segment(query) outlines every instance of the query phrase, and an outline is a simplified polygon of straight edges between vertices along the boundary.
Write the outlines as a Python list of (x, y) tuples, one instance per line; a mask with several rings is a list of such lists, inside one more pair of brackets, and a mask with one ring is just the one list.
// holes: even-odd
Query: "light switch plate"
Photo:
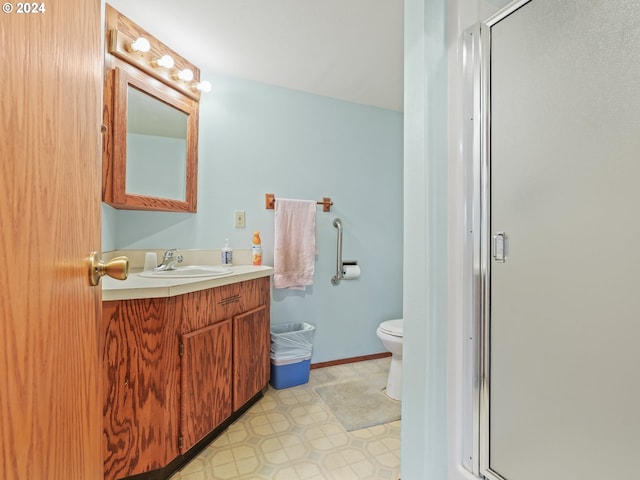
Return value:
[(245, 226), (245, 211), (243, 210), (236, 210), (235, 212), (234, 210), (235, 226), (237, 228), (244, 228)]

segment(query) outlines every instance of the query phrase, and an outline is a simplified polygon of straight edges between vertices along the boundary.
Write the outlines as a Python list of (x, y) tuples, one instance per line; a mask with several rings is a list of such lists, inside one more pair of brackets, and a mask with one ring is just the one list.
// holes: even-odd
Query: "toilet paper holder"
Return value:
[[(337, 236), (337, 245), (336, 268), (336, 274), (331, 279), (331, 284), (336, 285), (342, 280), (351, 280), (359, 277), (359, 269), (357, 266), (357, 260), (342, 261), (342, 239), (343, 235), (342, 226), (342, 222), (340, 218), (333, 219), (333, 226), (338, 229)], [(355, 265), (354, 274), (347, 275), (345, 270), (348, 266), (350, 271)]]

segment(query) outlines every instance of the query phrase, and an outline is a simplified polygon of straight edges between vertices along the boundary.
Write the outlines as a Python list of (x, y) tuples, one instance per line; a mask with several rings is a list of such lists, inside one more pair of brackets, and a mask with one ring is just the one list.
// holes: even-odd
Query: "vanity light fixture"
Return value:
[(143, 37), (138, 37), (135, 41), (130, 43), (130, 50), (134, 52), (138, 52), (145, 53), (150, 51), (151, 46), (149, 41)]
[(205, 93), (209, 93), (211, 91), (212, 87), (211, 83), (205, 80), (200, 82), (192, 84), (192, 88), (195, 90), (200, 91)]
[(212, 88), (203, 82), (200, 86), (200, 70), (193, 64), (117, 11), (110, 7), (105, 8), (105, 52), (113, 56), (112, 68), (124, 69), (125, 65), (116, 65), (123, 62), (182, 94), (195, 101), (199, 101), (203, 91)]
[(183, 81), (188, 82), (189, 82), (193, 80), (194, 76), (193, 72), (189, 69), (184, 69), (180, 71), (179, 71), (177, 75), (177, 78)]
[(174, 62), (173, 58), (169, 55), (163, 55), (163, 56), (159, 58), (152, 61), (152, 64), (157, 67), (163, 67), (169, 69), (173, 68), (174, 64)]

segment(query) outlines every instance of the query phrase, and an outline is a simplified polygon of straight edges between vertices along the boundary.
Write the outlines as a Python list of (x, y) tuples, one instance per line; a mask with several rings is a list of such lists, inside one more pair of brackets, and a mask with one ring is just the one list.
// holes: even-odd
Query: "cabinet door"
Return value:
[(103, 366), (104, 397), (103, 410), (103, 433), (104, 479), (110, 480), (142, 473), (164, 467), (178, 455), (178, 418), (180, 363), (178, 341), (179, 322), (176, 318), (173, 299), (159, 298), (103, 302), (103, 335), (104, 341)]
[(181, 451), (184, 453), (231, 415), (232, 329), (230, 320), (226, 320), (182, 336), (184, 350), (182, 361), (181, 425), (183, 441)]
[(233, 403), (234, 411), (240, 408), (266, 385), (269, 380), (270, 370), (269, 361), (270, 341), (268, 308), (264, 305), (235, 317), (233, 321), (234, 365), (234, 398)]

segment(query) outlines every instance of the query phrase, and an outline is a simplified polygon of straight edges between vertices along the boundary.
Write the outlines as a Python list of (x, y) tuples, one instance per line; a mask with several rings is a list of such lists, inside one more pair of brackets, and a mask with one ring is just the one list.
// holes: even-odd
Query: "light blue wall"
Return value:
[[(261, 230), (265, 264), (273, 264), (273, 210), (264, 209), (264, 193), (274, 193), (277, 197), (321, 200), (325, 195), (335, 203), (330, 214), (318, 207), (318, 250), (314, 285), (305, 292), (274, 290), (272, 296), (271, 323), (308, 322), (317, 326), (312, 363), (377, 353), (384, 351), (374, 332), (381, 321), (402, 316), (403, 172), (403, 113), (381, 109), (203, 72), (202, 76), (213, 83), (213, 91), (203, 96), (200, 108), (198, 214), (155, 212), (119, 211), (103, 205), (103, 249), (221, 248), (227, 236), (233, 248), (249, 248), (254, 230)], [(334, 286), (330, 283), (336, 264), (336, 230), (331, 223), (338, 216), (344, 221), (344, 259), (358, 259), (362, 270), (361, 279)], [(246, 210), (246, 229), (233, 228), (234, 210)]]
[(447, 51), (447, 0), (405, 0), (405, 188), (404, 331), (403, 373), (408, 381), (403, 382), (402, 429), (402, 478), (415, 479), (444, 480), (448, 478), (447, 330), (448, 326), (448, 232), (447, 176), (448, 162), (447, 127), (448, 118)]
[(467, 234), (462, 224), (465, 214), (463, 180), (465, 173), (460, 159), (463, 119), (461, 115), (462, 90), (461, 69), (461, 34), (465, 28), (493, 14), (510, 0), (405, 0), (405, 125), (404, 156), (405, 169), (404, 282), (404, 333), (402, 429), (402, 478), (413, 480), (467, 480), (477, 478), (463, 467), (462, 442), (468, 426), (461, 423), (463, 365), (461, 343), (463, 302), (468, 301), (462, 294), (462, 284), (467, 280), (463, 274), (464, 240)]

